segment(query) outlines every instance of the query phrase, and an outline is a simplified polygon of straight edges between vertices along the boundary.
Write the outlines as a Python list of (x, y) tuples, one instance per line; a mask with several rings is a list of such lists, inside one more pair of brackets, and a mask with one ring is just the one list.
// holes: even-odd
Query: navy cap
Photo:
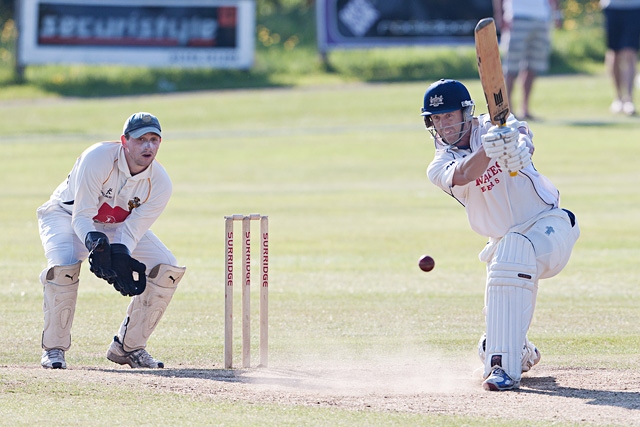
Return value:
[(143, 135), (150, 132), (154, 133), (161, 137), (161, 127), (157, 118), (152, 114), (145, 112), (139, 112), (130, 116), (125, 123), (123, 129), (123, 135), (129, 135), (134, 138), (138, 138)]

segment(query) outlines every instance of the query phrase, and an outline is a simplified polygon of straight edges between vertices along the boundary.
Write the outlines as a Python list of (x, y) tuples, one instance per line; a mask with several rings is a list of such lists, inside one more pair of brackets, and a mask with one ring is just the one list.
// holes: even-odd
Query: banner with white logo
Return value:
[(19, 8), (19, 64), (68, 63), (119, 64), (166, 67), (250, 68), (254, 62), (255, 0), (21, 0)]
[(316, 0), (318, 46), (321, 53), (336, 48), (357, 48), (394, 45), (443, 44), (469, 44), (474, 42), (474, 27), (480, 19), (493, 16), (492, 0)]

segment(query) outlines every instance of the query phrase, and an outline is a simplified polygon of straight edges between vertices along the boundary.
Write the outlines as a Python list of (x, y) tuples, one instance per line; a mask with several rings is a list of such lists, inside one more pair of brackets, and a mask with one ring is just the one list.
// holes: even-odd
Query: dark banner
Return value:
[(475, 26), (480, 19), (493, 16), (492, 0), (317, 0), (317, 12), (318, 44), (321, 52), (334, 48), (392, 45), (431, 44), (464, 44), (473, 43)]
[(92, 6), (55, 3), (39, 3), (38, 8), (38, 45), (76, 45), (170, 47), (188, 46), (211, 47), (237, 47), (237, 7), (127, 7), (96, 5)]

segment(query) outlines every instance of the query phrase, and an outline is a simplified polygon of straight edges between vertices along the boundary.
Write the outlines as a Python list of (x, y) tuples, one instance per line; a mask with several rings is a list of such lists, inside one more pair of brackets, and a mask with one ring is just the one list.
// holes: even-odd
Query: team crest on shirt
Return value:
[(141, 205), (139, 197), (134, 197), (134, 198), (128, 201), (128, 207), (130, 212), (135, 208), (139, 207)]
[(432, 97), (430, 97), (429, 102), (430, 107), (437, 107), (443, 104), (444, 104), (443, 97), (442, 95), (436, 95)]

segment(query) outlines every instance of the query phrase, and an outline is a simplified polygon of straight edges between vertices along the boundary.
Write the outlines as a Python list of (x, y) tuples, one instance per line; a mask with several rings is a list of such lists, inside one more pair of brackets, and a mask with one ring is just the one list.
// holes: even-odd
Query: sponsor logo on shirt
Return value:
[(481, 188), (482, 193), (483, 192), (492, 190), (494, 186), (501, 182), (500, 181), (498, 174), (502, 173), (502, 170), (498, 162), (496, 160), (495, 164), (489, 166), (485, 172), (482, 176), (476, 179), (476, 186)]
[(129, 216), (130, 212), (118, 206), (112, 207), (105, 202), (99, 209), (97, 214), (92, 220), (103, 223), (118, 223), (122, 222)]

